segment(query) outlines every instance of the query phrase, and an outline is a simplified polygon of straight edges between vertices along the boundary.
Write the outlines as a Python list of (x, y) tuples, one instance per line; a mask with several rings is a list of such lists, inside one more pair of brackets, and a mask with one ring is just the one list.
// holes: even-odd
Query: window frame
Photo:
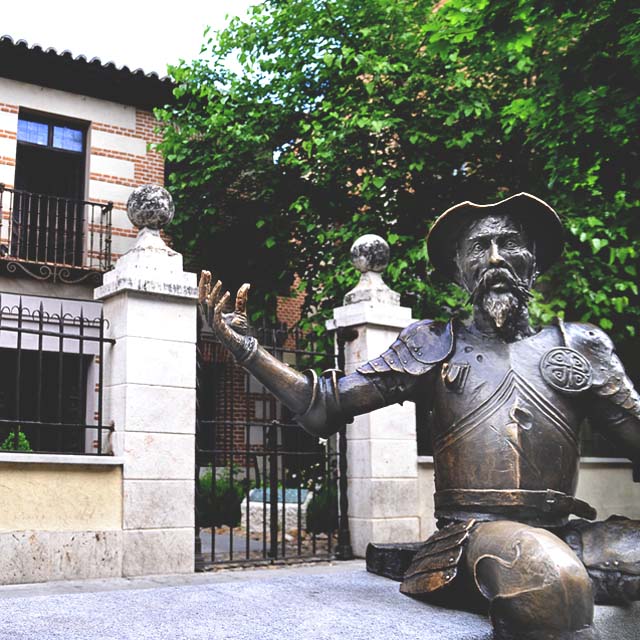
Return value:
[[(45, 149), (57, 152), (78, 155), (86, 155), (87, 147), (87, 139), (90, 123), (85, 121), (27, 109), (20, 108), (18, 115), (18, 128), (16, 132), (16, 138), (17, 144), (41, 149)], [(76, 150), (58, 147), (53, 145), (55, 127), (69, 128), (79, 130), (82, 134), (82, 150)], [(47, 145), (22, 140), (18, 137), (19, 123), (21, 120), (27, 122), (32, 122), (47, 125)]]

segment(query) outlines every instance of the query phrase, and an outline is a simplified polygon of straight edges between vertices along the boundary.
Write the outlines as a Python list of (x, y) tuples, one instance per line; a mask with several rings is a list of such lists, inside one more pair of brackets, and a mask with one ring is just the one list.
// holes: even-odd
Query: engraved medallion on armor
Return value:
[(542, 377), (547, 384), (560, 391), (567, 393), (579, 393), (591, 388), (593, 374), (591, 365), (583, 355), (568, 347), (556, 347), (546, 352), (540, 363), (540, 369)]

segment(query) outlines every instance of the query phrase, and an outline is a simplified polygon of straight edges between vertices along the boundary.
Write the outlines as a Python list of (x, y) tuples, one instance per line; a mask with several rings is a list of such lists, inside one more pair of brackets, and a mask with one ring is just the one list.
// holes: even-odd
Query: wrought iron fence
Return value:
[[(199, 570), (216, 565), (278, 563), (352, 557), (348, 529), (346, 482), (346, 441), (343, 424), (339, 434), (323, 442), (308, 435), (292, 418), (290, 412), (255, 379), (235, 363), (213, 336), (201, 331), (199, 344), (197, 429), (196, 438), (196, 565)], [(260, 343), (276, 358), (300, 370), (313, 368), (319, 371), (336, 367), (337, 354), (321, 348), (313, 337), (300, 331), (262, 327), (255, 332)]]
[(102, 203), (65, 198), (13, 189), (0, 184), (0, 257), (7, 261), (7, 269), (12, 272), (21, 271), (36, 278), (75, 282), (89, 277), (92, 272), (103, 272), (111, 268), (111, 218), (113, 203)]
[[(64, 301), (65, 306), (57, 299), (31, 299), (32, 305), (26, 307), (21, 296), (3, 293), (0, 297), (0, 450), (24, 453), (59, 453), (104, 455), (108, 453), (108, 436), (114, 427), (104, 424), (103, 414), (104, 364), (105, 346), (116, 341), (105, 336), (106, 322), (99, 303), (80, 301)], [(85, 306), (95, 310), (100, 307), (99, 315), (92, 317), (85, 316)]]

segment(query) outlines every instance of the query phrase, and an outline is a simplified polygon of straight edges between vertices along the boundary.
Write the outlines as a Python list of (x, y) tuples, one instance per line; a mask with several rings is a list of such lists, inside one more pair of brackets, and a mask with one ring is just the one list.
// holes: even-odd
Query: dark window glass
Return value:
[(20, 119), (18, 121), (18, 130), (17, 137), (18, 141), (41, 145), (48, 145), (48, 124)]
[(81, 130), (60, 126), (54, 126), (53, 133), (53, 147), (68, 150), (81, 152), (83, 149), (83, 134)]

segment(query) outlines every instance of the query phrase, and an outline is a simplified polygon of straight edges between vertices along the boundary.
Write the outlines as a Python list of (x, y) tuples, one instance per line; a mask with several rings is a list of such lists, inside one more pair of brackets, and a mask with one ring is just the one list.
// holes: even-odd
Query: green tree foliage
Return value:
[[(233, 287), (245, 279), (253, 282), (261, 301), (266, 293), (286, 290), (293, 273), (301, 274), (312, 308), (331, 308), (354, 282), (357, 275), (347, 266), (349, 245), (360, 234), (373, 231), (390, 239), (393, 260), (386, 278), (420, 317), (444, 316), (465, 301), (459, 291), (431, 275), (422, 239), (437, 214), (462, 199), (488, 202), (526, 189), (553, 204), (569, 229), (565, 260), (544, 278), (533, 310), (536, 321), (548, 322), (554, 314), (597, 323), (618, 338), (634, 336), (640, 314), (637, 280), (640, 183), (637, 136), (640, 129), (640, 11), (629, 2), (614, 0), (587, 3), (576, 0), (366, 0), (268, 0), (252, 9), (248, 20), (233, 19), (224, 31), (208, 36), (201, 59), (171, 68), (178, 83), (175, 106), (158, 112), (167, 127), (161, 148), (172, 168), (168, 183), (178, 203), (173, 235), (194, 268), (210, 265)], [(240, 67), (229, 71), (228, 60), (237, 56)]]

